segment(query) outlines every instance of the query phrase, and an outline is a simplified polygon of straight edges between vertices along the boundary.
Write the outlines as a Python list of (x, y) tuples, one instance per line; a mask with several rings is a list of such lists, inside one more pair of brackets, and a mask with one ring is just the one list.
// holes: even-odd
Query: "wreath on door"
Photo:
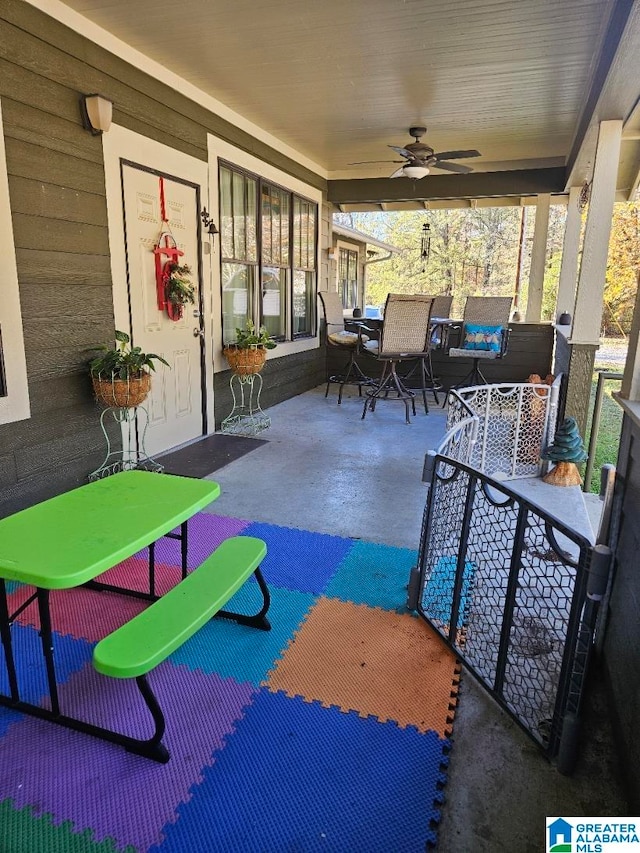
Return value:
[(174, 321), (180, 320), (183, 316), (185, 304), (195, 303), (195, 288), (190, 278), (192, 271), (190, 266), (179, 262), (184, 252), (178, 248), (176, 241), (170, 229), (166, 215), (163, 178), (160, 176), (160, 201), (162, 222), (160, 235), (154, 248), (157, 303), (158, 310), (167, 312), (168, 317)]

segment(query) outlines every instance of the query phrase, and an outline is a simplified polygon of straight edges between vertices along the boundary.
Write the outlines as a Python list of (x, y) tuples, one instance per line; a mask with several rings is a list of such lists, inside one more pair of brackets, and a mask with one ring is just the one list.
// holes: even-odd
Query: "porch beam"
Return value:
[(344, 179), (328, 181), (328, 201), (338, 205), (364, 203), (378, 205), (382, 202), (406, 201), (419, 202), (435, 199), (465, 199), (538, 195), (542, 193), (564, 193), (566, 181), (565, 167), (505, 171), (462, 175), (456, 174), (443, 176), (435, 175), (415, 181), (407, 178), (390, 179), (386, 178)]
[(573, 315), (574, 309), (578, 268), (581, 219), (581, 213), (579, 205), (581, 187), (575, 186), (570, 188), (563, 244), (563, 249), (557, 296), (555, 322), (561, 313), (566, 313)]
[(551, 195), (546, 193), (538, 196), (535, 219), (527, 303), (525, 322), (536, 323), (541, 321), (543, 289), (547, 243), (550, 203)]
[(609, 19), (585, 104), (581, 115), (567, 162), (568, 185), (582, 182), (588, 175), (590, 160), (592, 160), (598, 121), (629, 115), (636, 104), (638, 95), (637, 78), (637, 60), (640, 43), (640, 7), (635, 0), (613, 0)]

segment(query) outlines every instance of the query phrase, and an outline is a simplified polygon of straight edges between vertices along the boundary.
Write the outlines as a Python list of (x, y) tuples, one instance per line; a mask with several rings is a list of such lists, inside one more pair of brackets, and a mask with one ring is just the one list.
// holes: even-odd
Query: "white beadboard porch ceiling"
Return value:
[(392, 162), (349, 167), (353, 161), (399, 159), (386, 145), (409, 143), (408, 126), (423, 124), (429, 129), (424, 140), (437, 150), (478, 149), (483, 156), (466, 162), (479, 172), (566, 164), (591, 81), (614, 0), (269, 0), (263, 3), (252, 0), (66, 0), (66, 5), (210, 95), (321, 166), (329, 178), (387, 176), (395, 168)]

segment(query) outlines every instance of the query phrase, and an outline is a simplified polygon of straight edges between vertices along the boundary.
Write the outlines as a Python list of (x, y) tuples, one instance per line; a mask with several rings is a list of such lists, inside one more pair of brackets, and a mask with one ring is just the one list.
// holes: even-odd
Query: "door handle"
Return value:
[(204, 338), (204, 331), (197, 327), (196, 326), (193, 330), (193, 336), (196, 337)]

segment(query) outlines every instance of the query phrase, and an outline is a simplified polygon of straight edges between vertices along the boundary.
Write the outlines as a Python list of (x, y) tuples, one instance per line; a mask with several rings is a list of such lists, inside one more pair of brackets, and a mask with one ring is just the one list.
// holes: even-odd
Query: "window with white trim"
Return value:
[(2, 296), (0, 303), (0, 425), (30, 418), (30, 410), (25, 353), (22, 328), (22, 320), (12, 224), (1, 106), (0, 107), (0, 255), (3, 259), (3, 273)]
[(220, 164), (220, 215), (223, 342), (234, 340), (236, 327), (244, 326), (247, 319), (252, 319), (256, 325), (264, 325), (275, 339), (285, 341), (313, 335), (315, 331), (315, 302), (317, 283), (316, 259), (317, 255), (317, 204), (271, 182), (226, 163)]

